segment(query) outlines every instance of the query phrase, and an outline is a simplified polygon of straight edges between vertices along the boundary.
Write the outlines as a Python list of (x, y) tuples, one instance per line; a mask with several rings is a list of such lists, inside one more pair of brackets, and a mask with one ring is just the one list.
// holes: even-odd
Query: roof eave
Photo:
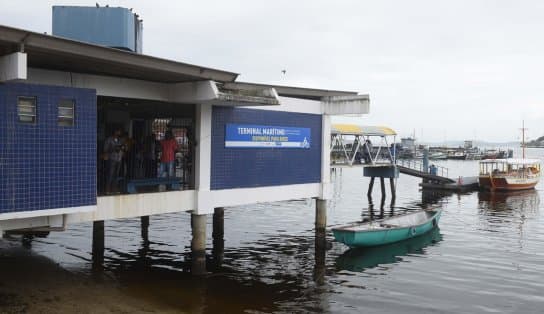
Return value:
[(203, 80), (213, 80), (223, 82), (231, 82), (235, 81), (239, 74), (237, 73), (174, 61), (135, 53), (118, 49), (101, 46), (29, 31), (0, 25), (0, 41), (11, 43), (20, 50), (27, 50), (31, 53), (34, 50), (42, 52), (55, 53), (80, 57), (99, 61), (110, 62), (125, 66), (134, 67), (141, 69), (150, 69), (172, 73), (177, 73)]

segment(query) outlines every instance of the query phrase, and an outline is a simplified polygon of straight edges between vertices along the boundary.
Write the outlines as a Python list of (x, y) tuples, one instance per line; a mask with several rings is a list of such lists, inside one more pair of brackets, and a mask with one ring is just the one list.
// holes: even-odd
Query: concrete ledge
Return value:
[(258, 203), (271, 202), (289, 200), (304, 198), (309, 198), (320, 197), (321, 191), (321, 183), (311, 183), (309, 184), (304, 184), (277, 186), (252, 188), (245, 188), (222, 190), (214, 190), (212, 193), (214, 207), (219, 207), (243, 205)]
[(10, 81), (17, 80), (27, 80), (27, 53), (16, 52), (8, 55), (0, 56), (0, 82)]
[(324, 97), (322, 100), (323, 114), (330, 115), (341, 115), (352, 114), (356, 115), (369, 113), (369, 108), (370, 100), (368, 95), (354, 95), (352, 96), (334, 96)]

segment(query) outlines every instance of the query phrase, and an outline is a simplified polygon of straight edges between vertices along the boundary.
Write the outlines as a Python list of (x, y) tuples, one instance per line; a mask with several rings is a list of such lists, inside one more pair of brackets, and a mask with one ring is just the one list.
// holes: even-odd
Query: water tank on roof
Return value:
[(142, 41), (143, 21), (139, 19), (138, 15), (134, 13), (130, 9), (119, 7), (99, 7), (98, 5), (94, 7), (72, 6), (53, 6), (53, 20), (52, 32), (54, 36), (63, 37), (84, 42), (133, 51), (133, 52), (142, 53)]

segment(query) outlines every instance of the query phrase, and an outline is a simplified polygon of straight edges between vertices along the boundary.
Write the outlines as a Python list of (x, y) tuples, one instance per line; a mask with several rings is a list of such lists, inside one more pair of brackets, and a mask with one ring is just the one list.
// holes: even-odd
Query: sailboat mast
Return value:
[(522, 120), (522, 158), (525, 159), (525, 130), (526, 130), (524, 126), (524, 120)]

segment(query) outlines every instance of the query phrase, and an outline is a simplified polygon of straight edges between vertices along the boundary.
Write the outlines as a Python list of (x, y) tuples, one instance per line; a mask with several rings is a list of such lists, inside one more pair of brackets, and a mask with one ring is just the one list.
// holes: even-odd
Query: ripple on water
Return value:
[[(444, 209), (439, 228), (424, 236), (405, 242), (377, 248), (354, 250), (334, 241), (329, 232), (326, 251), (316, 250), (314, 234), (314, 203), (311, 199), (227, 208), (225, 212), (225, 241), (221, 264), (214, 254), (212, 238), (208, 238), (208, 268), (212, 273), (199, 282), (187, 275), (190, 265), (190, 214), (178, 213), (150, 217), (149, 241), (141, 241), (139, 219), (106, 221), (106, 236), (105, 271), (133, 291), (147, 291), (143, 295), (190, 311), (195, 304), (183, 303), (186, 295), (205, 303), (204, 312), (224, 311), (229, 308), (234, 312), (327, 312), (412, 313), (430, 312), (451, 313), (538, 312), (544, 304), (544, 233), (540, 202), (541, 184), (536, 191), (510, 194), (469, 193), (461, 195), (437, 193), (421, 193), (418, 188), (419, 179), (403, 176), (399, 179), (396, 202), (392, 204), (389, 198), (381, 204), (379, 188), (375, 188), (371, 204), (365, 195), (369, 180), (362, 176), (362, 169), (345, 169), (333, 176), (334, 196), (328, 212), (329, 226), (401, 214), (429, 206), (438, 206)], [(32, 249), (76, 272), (92, 272), (90, 248), (92, 224), (77, 224), (62, 233), (53, 233), (46, 239), (35, 239)], [(475, 162), (448, 164), (461, 174), (477, 166)], [(211, 230), (211, 216), (207, 226)]]

